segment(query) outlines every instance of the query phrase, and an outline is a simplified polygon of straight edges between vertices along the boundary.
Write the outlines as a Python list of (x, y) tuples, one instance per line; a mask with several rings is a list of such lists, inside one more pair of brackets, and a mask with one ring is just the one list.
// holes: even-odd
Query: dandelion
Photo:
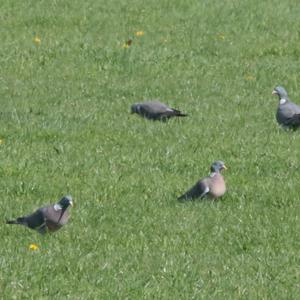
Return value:
[(4, 140), (2, 139), (0, 139), (0, 145), (4, 143)]
[(31, 251), (35, 251), (39, 249), (38, 245), (34, 244), (30, 244), (29, 247), (29, 248)]
[(36, 45), (40, 45), (41, 43), (41, 41), (40, 37), (36, 36), (35, 36), (33, 40)]
[(122, 48), (130, 48), (128, 47), (132, 44), (132, 40), (130, 38), (129, 40), (125, 42), (122, 46)]
[(136, 33), (135, 31), (135, 36), (139, 37), (144, 35), (144, 31), (137, 31)]

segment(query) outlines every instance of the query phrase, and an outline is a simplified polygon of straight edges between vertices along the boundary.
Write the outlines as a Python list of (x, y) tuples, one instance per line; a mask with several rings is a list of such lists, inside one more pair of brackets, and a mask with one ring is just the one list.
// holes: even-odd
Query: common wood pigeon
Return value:
[(188, 115), (186, 114), (185, 114), (178, 110), (169, 107), (163, 103), (162, 103), (158, 101), (145, 101), (147, 102), (140, 103), (136, 103), (131, 106), (131, 113), (136, 113), (143, 117), (148, 119), (155, 120), (165, 121), (170, 118), (173, 117), (184, 117)]
[(53, 205), (46, 206), (38, 209), (33, 213), (24, 217), (20, 217), (14, 220), (7, 220), (6, 223), (9, 224), (17, 224), (26, 226), (37, 231), (42, 234), (46, 233), (48, 231), (53, 232), (59, 229), (68, 222), (69, 214), (68, 207), (73, 205), (72, 196), (68, 195), (62, 198), (59, 202)]
[(226, 167), (223, 161), (215, 161), (211, 166), (211, 172), (209, 176), (203, 178), (199, 181), (189, 190), (177, 199), (182, 201), (187, 200), (192, 200), (198, 198), (202, 198), (206, 197), (210, 199), (215, 199), (222, 196), (226, 192), (226, 188), (224, 179), (221, 174), (221, 170), (226, 169)]
[(297, 129), (300, 125), (300, 106), (290, 101), (288, 95), (286, 91), (283, 87), (279, 86), (278, 86), (273, 90), (272, 95), (277, 95), (279, 98), (279, 103), (278, 108), (276, 114), (276, 119), (279, 124), (285, 128)]

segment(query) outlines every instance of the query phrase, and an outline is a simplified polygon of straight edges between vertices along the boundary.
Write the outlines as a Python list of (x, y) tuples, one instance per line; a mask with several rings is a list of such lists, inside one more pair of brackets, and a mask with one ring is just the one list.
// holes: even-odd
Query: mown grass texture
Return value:
[[(277, 126), (274, 116), (278, 100), (270, 95), (278, 83), (286, 87), (292, 99), (300, 99), (299, 72), (299, 24), (300, 7), (295, 1), (207, 1), (38, 1), (34, 2), (2, 0), (0, 4), (0, 67), (0, 162), (2, 223), (0, 229), (2, 244), (0, 255), (0, 289), (2, 299), (296, 299), (300, 292), (299, 269), (299, 157), (300, 133), (285, 131)], [(66, 193), (72, 194), (75, 204), (69, 224), (56, 234), (41, 236), (29, 229), (5, 225), (5, 219), (28, 213), (45, 204), (54, 202)], [(198, 179), (208, 173), (210, 164), (217, 159), (223, 159), (229, 168), (225, 175), (228, 193), (217, 203), (202, 202), (178, 203), (176, 198)], [(128, 112), (132, 103), (156, 98), (189, 114), (188, 118), (166, 122), (150, 122)], [(40, 247), (32, 252), (28, 246), (34, 242)], [(127, 48), (122, 47), (129, 38), (134, 42)], [(144, 31), (144, 36), (134, 36), (136, 31)]]

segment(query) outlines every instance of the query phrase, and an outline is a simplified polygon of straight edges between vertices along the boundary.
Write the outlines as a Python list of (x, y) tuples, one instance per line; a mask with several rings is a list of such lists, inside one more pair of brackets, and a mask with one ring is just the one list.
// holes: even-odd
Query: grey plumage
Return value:
[(192, 200), (198, 198), (202, 198), (206, 197), (211, 199), (215, 199), (219, 197), (223, 196), (226, 191), (226, 187), (224, 179), (221, 174), (221, 170), (226, 169), (226, 167), (223, 161), (215, 161), (211, 166), (211, 172), (209, 176), (205, 177), (200, 180), (190, 189), (185, 193), (177, 199), (182, 201), (187, 200)]
[(6, 223), (9, 224), (16, 224), (23, 225), (32, 229), (36, 230), (40, 233), (43, 234), (48, 231), (53, 232), (59, 229), (68, 222), (69, 216), (68, 206), (73, 205), (72, 196), (68, 195), (62, 198), (59, 202), (53, 205), (46, 206), (38, 209), (33, 213), (29, 215), (18, 218), (14, 220), (7, 220)]
[(143, 117), (148, 119), (155, 120), (165, 121), (170, 118), (173, 117), (183, 117), (187, 116), (187, 115), (178, 110), (169, 107), (163, 103), (162, 103), (158, 101), (145, 101), (147, 102), (140, 103), (136, 103), (131, 106), (131, 113), (136, 113)]
[(277, 95), (279, 98), (279, 103), (276, 114), (276, 119), (278, 123), (282, 126), (286, 128), (297, 129), (300, 125), (300, 106), (296, 104), (291, 101), (290, 100), (286, 91), (283, 87), (279, 86), (278, 86), (273, 90), (272, 95)]

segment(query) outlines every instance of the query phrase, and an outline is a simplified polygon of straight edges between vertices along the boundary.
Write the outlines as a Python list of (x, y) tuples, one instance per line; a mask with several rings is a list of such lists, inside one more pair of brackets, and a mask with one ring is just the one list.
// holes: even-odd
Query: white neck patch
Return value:
[(54, 206), (54, 210), (57, 211), (62, 209), (62, 208), (59, 204), (55, 204)]
[(208, 176), (213, 177), (218, 173), (214, 172), (213, 172)]
[(287, 100), (283, 98), (281, 99), (280, 99), (279, 103), (281, 104), (279, 105), (285, 104)]

